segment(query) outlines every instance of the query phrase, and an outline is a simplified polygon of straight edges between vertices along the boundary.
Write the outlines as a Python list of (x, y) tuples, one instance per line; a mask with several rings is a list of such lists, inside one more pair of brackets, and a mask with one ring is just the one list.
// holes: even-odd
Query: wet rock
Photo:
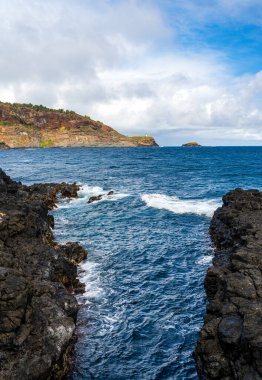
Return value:
[(110, 196), (114, 194), (114, 191), (110, 191), (106, 194), (102, 194), (95, 196), (90, 197), (87, 203), (90, 203), (101, 200), (102, 199), (106, 196)]
[(205, 322), (200, 334), (194, 354), (200, 379), (220, 379), (227, 380), (234, 379), (245, 380), (262, 379), (262, 193), (256, 190), (246, 190), (237, 189), (230, 192), (223, 197), (224, 205), (215, 212), (210, 227), (210, 233), (216, 247), (215, 256), (212, 267), (208, 270), (205, 282), (205, 287), (209, 302)]
[(96, 201), (101, 200), (103, 197), (103, 195), (98, 195), (96, 196), (91, 196), (89, 199), (87, 203), (92, 203)]
[(74, 340), (74, 332), (78, 308), (77, 302), (71, 291), (74, 286), (81, 287), (77, 278), (77, 272), (76, 265), (86, 257), (86, 251), (77, 243), (69, 243), (64, 246), (59, 245), (53, 241), (52, 229), (54, 225), (54, 218), (48, 214), (48, 210), (54, 207), (60, 196), (77, 197), (78, 186), (65, 184), (41, 184), (28, 187), (13, 181), (0, 169), (0, 376), (1, 380), (54, 379), (61, 379), (69, 368), (70, 360), (69, 354)]
[(82, 261), (87, 258), (87, 251), (77, 242), (69, 242), (62, 246), (61, 247), (62, 251), (63, 249), (64, 255), (68, 261), (75, 265), (79, 264)]

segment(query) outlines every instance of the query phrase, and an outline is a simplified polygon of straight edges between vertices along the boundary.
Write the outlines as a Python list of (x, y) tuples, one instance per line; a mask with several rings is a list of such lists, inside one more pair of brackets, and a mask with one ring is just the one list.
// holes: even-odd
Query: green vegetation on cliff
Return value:
[(52, 147), (54, 145), (52, 141), (53, 140), (48, 139), (50, 140), (41, 141), (39, 145), (39, 147), (44, 148), (48, 147)]

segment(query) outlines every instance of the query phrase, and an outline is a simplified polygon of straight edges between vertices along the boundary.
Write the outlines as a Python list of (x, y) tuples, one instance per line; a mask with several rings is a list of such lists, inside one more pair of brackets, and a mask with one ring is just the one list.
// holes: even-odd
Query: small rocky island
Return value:
[(41, 184), (29, 186), (25, 186), (12, 180), (0, 168), (0, 380), (11, 380), (62, 379), (70, 367), (70, 353), (75, 341), (74, 333), (78, 308), (74, 290), (83, 291), (83, 286), (77, 278), (77, 264), (86, 258), (87, 252), (77, 243), (58, 244), (54, 241), (52, 231), (54, 219), (47, 211), (53, 208), (58, 200), (58, 196), (67, 197), (77, 197), (78, 185), (58, 184)]
[(51, 147), (147, 147), (158, 146), (153, 137), (147, 136), (126, 136), (101, 122), (92, 120), (89, 116), (82, 116), (72, 111), (62, 109), (58, 110), (30, 104), (8, 103), (0, 102), (0, 143), (2, 147), (7, 146), (11, 148), (21, 148), (38, 147), (42, 148)]
[(196, 142), (192, 141), (194, 142), (189, 142), (182, 144), (182, 147), (201, 147), (201, 145), (197, 142)]
[(211, 222), (210, 233), (216, 248), (213, 265), (208, 271), (205, 281), (205, 287), (208, 299), (208, 305), (203, 327), (194, 353), (200, 378), (207, 380), (217, 379), (222, 380), (238, 379), (243, 380), (257, 380), (262, 379), (262, 250), (262, 192), (255, 190), (245, 190), (237, 189), (230, 192), (223, 197), (223, 206), (216, 211)]

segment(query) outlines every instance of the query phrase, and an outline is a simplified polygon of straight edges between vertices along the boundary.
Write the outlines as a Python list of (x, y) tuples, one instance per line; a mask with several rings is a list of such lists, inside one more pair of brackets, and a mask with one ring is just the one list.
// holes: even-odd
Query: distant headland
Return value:
[(181, 145), (184, 147), (200, 147), (203, 145), (201, 145), (197, 142), (193, 142), (195, 141), (191, 142), (188, 142)]
[(147, 136), (135, 136), (131, 137), (123, 135), (112, 128), (99, 121), (94, 121), (88, 116), (82, 116), (72, 111), (61, 109), (57, 110), (38, 105), (14, 103), (6, 103), (0, 102), (0, 144), (2, 148), (6, 148), (53, 147), (145, 147), (158, 146), (153, 137)]

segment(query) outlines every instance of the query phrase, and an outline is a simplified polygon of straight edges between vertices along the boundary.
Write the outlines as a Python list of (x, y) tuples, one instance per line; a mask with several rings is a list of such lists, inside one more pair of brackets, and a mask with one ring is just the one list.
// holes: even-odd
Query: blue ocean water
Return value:
[[(38, 182), (79, 182), (82, 186), (79, 199), (68, 202), (63, 200), (53, 213), (56, 221), (55, 234), (58, 241), (80, 241), (89, 251), (88, 259), (79, 267), (79, 276), (86, 285), (86, 293), (78, 298), (81, 305), (77, 330), (79, 336), (74, 355), (74, 368), (68, 379), (73, 380), (127, 380), (198, 379), (192, 354), (203, 319), (206, 303), (203, 282), (207, 268), (211, 263), (213, 252), (208, 233), (209, 223), (214, 210), (221, 204), (221, 198), (224, 193), (236, 187), (262, 189), (262, 148), (257, 147), (197, 148), (123, 148), (35, 149), (0, 151), (0, 166), (12, 177), (27, 184)], [(87, 203), (90, 195), (105, 194), (102, 200), (91, 204)], [(105, 195), (111, 190), (115, 191), (112, 196)]]

